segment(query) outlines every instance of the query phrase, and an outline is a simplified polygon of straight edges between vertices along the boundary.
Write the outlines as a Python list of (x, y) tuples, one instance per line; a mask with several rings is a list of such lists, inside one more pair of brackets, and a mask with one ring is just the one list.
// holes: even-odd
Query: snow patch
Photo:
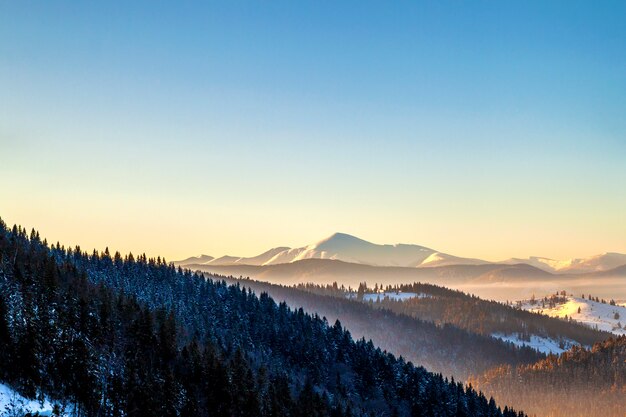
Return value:
[(423, 293), (401, 292), (385, 292), (383, 293), (365, 294), (363, 300), (366, 302), (372, 301), (373, 302), (379, 302), (388, 299), (398, 301), (403, 301), (414, 298), (422, 299), (423, 298), (430, 298), (431, 295)]
[(529, 340), (525, 340), (520, 337), (519, 334), (506, 335), (501, 333), (494, 333), (490, 336), (508, 342), (510, 342), (519, 347), (530, 347), (542, 353), (547, 354), (553, 353), (554, 354), (560, 354), (568, 350), (577, 343), (571, 340), (567, 339), (560, 342), (554, 339), (535, 335), (531, 335)]
[[(363, 299), (364, 302), (381, 302), (386, 299), (398, 301), (405, 301), (414, 298), (422, 299), (423, 298), (429, 298), (433, 297), (429, 294), (424, 293), (402, 292), (389, 291), (389, 292), (372, 293), (368, 293), (364, 294)], [(347, 298), (352, 299), (356, 299), (358, 294), (354, 292), (347, 294)]]
[(434, 252), (418, 265), (420, 267), (435, 267), (453, 265), (480, 265), (490, 263), (483, 260), (470, 258), (463, 258), (439, 252)]
[(39, 401), (34, 400), (30, 400), (22, 396), (7, 385), (0, 383), (0, 415), (23, 415), (26, 413), (39, 413), (40, 416), (51, 416), (53, 409), (53, 405), (47, 400), (45, 400), (42, 405)]
[(521, 306), (522, 309), (547, 315), (551, 317), (568, 318), (600, 330), (611, 332), (617, 335), (626, 335), (626, 306), (618, 304), (612, 305), (572, 296), (567, 296), (565, 302), (551, 307), (547, 306), (543, 307), (540, 299), (533, 304), (528, 300), (522, 301)]

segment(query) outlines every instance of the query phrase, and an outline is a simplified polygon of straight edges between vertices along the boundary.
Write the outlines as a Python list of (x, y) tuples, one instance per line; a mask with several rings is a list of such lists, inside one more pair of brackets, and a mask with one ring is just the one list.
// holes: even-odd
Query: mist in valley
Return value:
[(533, 296), (541, 297), (563, 291), (575, 296), (588, 295), (622, 302), (626, 301), (626, 277), (615, 277), (605, 278), (591, 277), (589, 278), (565, 278), (556, 280), (542, 281), (534, 280), (523, 282), (508, 283), (504, 282), (496, 283), (480, 283), (450, 284), (449, 288), (453, 288), (488, 299), (503, 301), (527, 300)]

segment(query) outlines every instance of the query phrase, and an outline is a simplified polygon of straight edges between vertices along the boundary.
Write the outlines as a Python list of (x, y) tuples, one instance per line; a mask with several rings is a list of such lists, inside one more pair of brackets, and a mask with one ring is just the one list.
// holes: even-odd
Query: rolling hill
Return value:
[(522, 365), (515, 367), (505, 365), (494, 369), (471, 381), (472, 385), (500, 401), (507, 401), (517, 407), (523, 407), (532, 415), (555, 417), (623, 417), (626, 413), (626, 402), (624, 398), (626, 391), (626, 335), (597, 343), (590, 349), (575, 347), (559, 356), (553, 355), (532, 365)]
[(626, 307), (619, 305), (612, 305), (604, 299), (605, 302), (591, 300), (588, 296), (585, 298), (568, 295), (569, 296), (553, 297), (535, 300), (525, 300), (520, 303), (520, 307), (525, 310), (540, 313), (551, 317), (568, 318), (577, 322), (582, 323), (592, 328), (596, 328), (603, 331), (610, 332), (616, 335), (626, 335)]

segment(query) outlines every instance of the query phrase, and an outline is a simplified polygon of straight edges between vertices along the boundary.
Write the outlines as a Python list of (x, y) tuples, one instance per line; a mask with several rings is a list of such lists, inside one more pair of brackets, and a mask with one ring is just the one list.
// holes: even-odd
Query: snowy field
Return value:
[(506, 335), (499, 333), (493, 333), (492, 337), (508, 342), (510, 342), (520, 347), (525, 346), (530, 347), (545, 354), (560, 354), (570, 349), (576, 343), (570, 340), (566, 340), (562, 345), (557, 341), (553, 339), (545, 337), (541, 337), (534, 335), (531, 336), (529, 341), (523, 340), (516, 334), (514, 335)]
[(383, 300), (386, 298), (393, 300), (399, 301), (403, 301), (414, 298), (428, 298), (431, 296), (423, 293), (401, 292), (383, 292), (385, 293), (369, 294), (364, 294), (364, 301), (369, 302), (369, 301), (378, 302)]
[(0, 383), (0, 416), (21, 416), (27, 413), (39, 413), (40, 416), (50, 416), (53, 409), (53, 405), (46, 400), (43, 405), (36, 401), (28, 400), (17, 393), (5, 384)]
[(554, 317), (570, 317), (574, 320), (600, 330), (612, 332), (617, 335), (622, 335), (626, 334), (626, 307), (618, 302), (615, 306), (577, 297), (567, 296), (566, 303), (559, 304), (552, 308), (546, 307), (542, 308), (541, 301), (534, 305), (531, 305), (529, 300), (522, 301), (522, 309), (539, 313)]
[[(432, 295), (423, 293), (403, 292), (398, 292), (393, 291), (389, 292), (373, 293), (364, 294), (363, 299), (364, 302), (379, 302), (388, 299), (398, 301), (403, 301), (414, 298), (430, 298)], [(357, 293), (351, 293), (347, 295), (347, 298), (352, 299), (357, 299)]]

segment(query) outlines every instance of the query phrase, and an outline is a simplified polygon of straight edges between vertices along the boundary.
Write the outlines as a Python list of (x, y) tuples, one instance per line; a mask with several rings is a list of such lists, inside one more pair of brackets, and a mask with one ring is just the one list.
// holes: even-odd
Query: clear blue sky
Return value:
[(85, 247), (109, 247), (164, 255), (171, 259), (197, 253), (250, 255), (275, 245), (304, 245), (339, 230), (374, 241), (417, 243), (460, 255), (496, 259), (511, 256), (540, 255), (558, 257), (583, 256), (605, 251), (626, 250), (626, 2), (495, 2), (293, 2), (57, 2), (0, 1), (0, 214), (6, 221), (40, 229), (48, 238)]

